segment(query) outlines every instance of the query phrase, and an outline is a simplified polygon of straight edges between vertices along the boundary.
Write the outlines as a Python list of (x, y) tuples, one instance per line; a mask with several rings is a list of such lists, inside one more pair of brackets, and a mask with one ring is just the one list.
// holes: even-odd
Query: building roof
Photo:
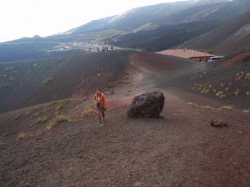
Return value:
[(180, 49), (176, 49), (174, 50), (166, 50), (158, 52), (156, 53), (162, 54), (174, 56), (184, 58), (191, 59), (189, 58), (202, 57), (210, 57), (215, 56), (215, 55), (204, 52), (194, 51), (196, 50)]

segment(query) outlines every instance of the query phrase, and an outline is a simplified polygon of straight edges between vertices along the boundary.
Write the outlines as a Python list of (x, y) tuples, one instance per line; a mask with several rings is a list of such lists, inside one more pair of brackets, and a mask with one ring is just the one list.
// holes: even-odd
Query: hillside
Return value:
[(242, 50), (249, 49), (250, 47), (249, 42), (250, 44), (250, 34), (249, 30), (250, 26), (250, 12), (247, 12), (238, 18), (230, 22), (225, 24), (218, 28), (212, 31), (191, 40), (186, 43), (179, 46), (177, 47), (181, 48), (185, 48), (184, 47), (188, 48), (199, 49), (211, 49), (215, 53), (228, 54)]
[[(77, 55), (60, 60), (50, 59), (46, 62), (38, 61), (33, 62), (1, 63), (1, 67), (6, 75), (0, 80), (11, 82), (9, 88), (1, 87), (0, 91), (1, 101), (9, 100), (3, 105), (9, 111), (8, 105), (13, 104), (13, 110), (18, 102), (21, 109), (0, 113), (0, 186), (23, 186), (30, 187), (34, 186), (49, 187), (60, 186), (64, 187), (73, 186), (143, 186), (147, 187), (158, 186), (216, 186), (221, 187), (250, 186), (250, 151), (249, 147), (250, 137), (250, 111), (249, 107), (250, 99), (250, 62), (249, 53), (235, 56), (224, 61), (218, 61), (210, 63), (197, 63), (190, 60), (144, 52), (128, 51), (115, 51), (104, 53)], [(165, 97), (165, 104), (160, 118), (128, 118), (126, 114), (133, 97), (155, 89), (162, 91)], [(102, 89), (106, 96), (108, 105), (105, 122), (98, 124), (94, 110), (93, 95), (97, 86)], [(227, 126), (221, 127), (214, 127), (210, 125), (210, 120), (218, 119), (227, 122)], [(53, 79), (43, 86), (38, 85), (44, 78), (52, 75)], [(35, 99), (33, 104), (29, 102), (29, 93)], [(115, 83), (111, 89), (106, 87), (110, 82)], [(78, 93), (77, 97), (72, 97), (72, 93)], [(245, 61), (237, 65), (236, 61)], [(110, 94), (112, 88), (115, 93)], [(65, 99), (60, 101), (59, 96)], [(15, 90), (14, 96), (11, 90)], [(26, 78), (30, 74), (31, 78)]]
[(108, 39), (109, 43), (113, 45), (148, 51), (152, 51), (152, 52), (164, 50), (175, 46), (207, 32), (208, 32), (221, 25), (221, 22), (213, 21), (207, 21), (205, 22), (196, 22), (186, 23), (174, 25), (164, 25), (159, 27), (155, 29), (147, 30), (140, 31), (135, 33), (125, 34), (115, 37)]
[(93, 53), (78, 55), (57, 58), (43, 59), (27, 61), (16, 62), (0, 63), (0, 78), (1, 82), (0, 87), (0, 95), (1, 101), (0, 112), (5, 112), (11, 110), (30, 106), (61, 99), (72, 97), (78, 97), (82, 95), (91, 93), (98, 88), (107, 88), (110, 82), (118, 80), (123, 74), (128, 64), (129, 52), (112, 51), (108, 53)]
[(142, 7), (135, 8), (116, 16), (99, 20), (93, 21), (80, 27), (75, 31), (71, 34), (78, 33), (82, 33), (113, 29), (116, 30), (120, 30), (130, 32), (140, 30), (144, 28), (145, 30), (152, 29), (165, 24), (176, 24), (192, 22), (197, 21), (212, 21), (210, 20), (223, 21), (230, 20), (237, 17), (242, 14), (250, 10), (250, 2), (247, 0), (236, 0), (232, 1), (209, 1), (205, 2), (201, 1), (187, 1), (171, 3), (165, 3)]

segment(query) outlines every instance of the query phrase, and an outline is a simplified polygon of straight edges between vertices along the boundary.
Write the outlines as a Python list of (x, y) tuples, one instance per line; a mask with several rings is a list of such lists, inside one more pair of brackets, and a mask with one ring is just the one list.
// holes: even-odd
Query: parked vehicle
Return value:
[(217, 60), (221, 59), (225, 56), (212, 56), (214, 57), (209, 57), (207, 61), (208, 62), (214, 61)]

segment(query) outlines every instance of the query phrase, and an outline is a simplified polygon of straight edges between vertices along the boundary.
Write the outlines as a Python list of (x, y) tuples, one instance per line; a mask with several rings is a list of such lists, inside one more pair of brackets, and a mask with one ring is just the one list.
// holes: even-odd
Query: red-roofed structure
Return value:
[(197, 51), (193, 50), (183, 49), (169, 49), (171, 50), (166, 50), (158, 52), (156, 53), (161, 54), (168, 55), (184, 58), (189, 59), (200, 62), (206, 62), (208, 58), (208, 57), (212, 57), (215, 56), (215, 55), (204, 52)]

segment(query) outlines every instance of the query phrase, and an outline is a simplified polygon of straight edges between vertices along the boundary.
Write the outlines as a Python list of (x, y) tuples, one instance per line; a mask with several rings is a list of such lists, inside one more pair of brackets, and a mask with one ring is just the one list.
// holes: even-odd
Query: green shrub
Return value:
[(34, 117), (36, 117), (40, 114), (38, 112), (34, 114)]
[(15, 120), (18, 120), (21, 116), (22, 115), (17, 115), (15, 118)]
[(42, 82), (40, 84), (41, 86), (45, 86), (54, 79), (50, 78), (48, 78), (46, 79)]
[(42, 113), (46, 114), (52, 109), (48, 108), (42, 111), (44, 112)]
[(61, 115), (59, 115), (55, 117), (52, 121), (46, 128), (48, 130), (54, 127), (59, 123), (67, 121), (69, 121), (69, 118), (67, 116)]
[(26, 117), (29, 117), (30, 116), (30, 112), (28, 110), (25, 114)]
[(226, 99), (226, 95), (222, 94), (218, 97), (221, 99)]
[(58, 103), (56, 101), (52, 101), (50, 104), (50, 106), (52, 106)]
[(8, 84), (1, 84), (0, 87), (0, 89), (3, 89), (8, 87)]
[(61, 104), (56, 107), (56, 111), (61, 110), (69, 101), (70, 100), (66, 99), (64, 100), (63, 100), (62, 104)]
[(90, 116), (93, 111), (92, 107), (89, 105), (88, 105), (82, 113), (82, 118), (84, 118), (88, 116)]
[(5, 70), (13, 70), (15, 68), (13, 67), (6, 67)]
[(35, 107), (36, 112), (37, 111), (41, 109), (42, 107), (43, 106), (39, 105)]
[(201, 91), (202, 94), (207, 93), (211, 92), (209, 91), (211, 90), (203, 89)]
[(208, 50), (206, 51), (208, 54), (212, 54), (214, 52), (212, 50)]
[(37, 125), (39, 123), (44, 123), (48, 121), (48, 118), (46, 117), (42, 117), (44, 118), (40, 118), (36, 121)]
[(17, 139), (17, 141), (22, 139), (25, 138), (26, 134), (24, 133), (19, 133)]

